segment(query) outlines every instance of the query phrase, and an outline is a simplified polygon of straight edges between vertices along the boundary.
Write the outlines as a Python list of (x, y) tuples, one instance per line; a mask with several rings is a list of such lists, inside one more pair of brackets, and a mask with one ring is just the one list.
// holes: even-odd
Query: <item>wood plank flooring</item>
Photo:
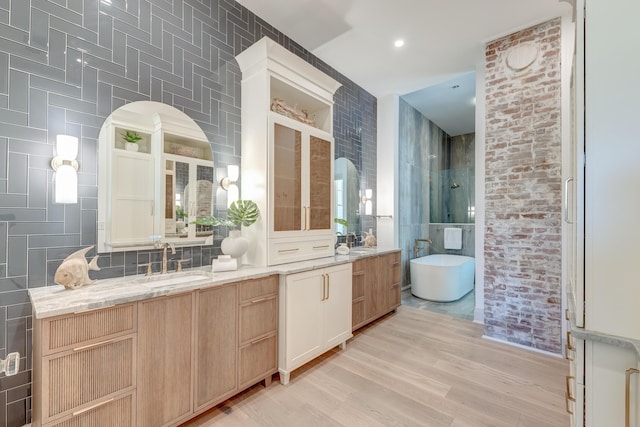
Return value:
[(290, 382), (287, 387), (275, 382), (268, 388), (256, 385), (188, 423), (182, 427), (209, 426), (272, 426), (285, 427), (342, 426), (352, 427), (407, 426), (532, 426), (569, 426), (569, 418), (565, 411), (564, 381), (569, 365), (562, 359), (523, 350), (481, 338), (482, 326), (466, 321), (401, 305), (396, 312), (356, 332), (344, 351), (335, 349), (292, 373)]

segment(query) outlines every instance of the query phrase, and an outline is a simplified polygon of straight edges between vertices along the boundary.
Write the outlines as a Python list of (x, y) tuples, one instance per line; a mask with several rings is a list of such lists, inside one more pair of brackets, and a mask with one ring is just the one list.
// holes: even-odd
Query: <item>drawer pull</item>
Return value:
[(74, 353), (75, 352), (85, 350), (90, 348), (95, 347), (109, 343), (114, 341), (113, 338), (112, 340), (108, 340), (95, 343), (79, 347), (73, 348)]
[(639, 369), (631, 368), (625, 371), (625, 427), (630, 427), (630, 389), (631, 375), (640, 373)]
[(250, 341), (250, 345), (254, 345), (266, 340), (272, 337), (270, 336), (266, 336)]
[(575, 398), (571, 395), (570, 384), (571, 380), (575, 379), (575, 377), (573, 376), (566, 376), (566, 395), (565, 393), (566, 401), (566, 408), (567, 412), (571, 415), (573, 415), (573, 412), (570, 407), (570, 402), (576, 402)]
[(313, 249), (316, 250), (325, 249), (330, 247), (330, 245), (322, 245), (320, 246), (313, 246)]
[(272, 298), (274, 297), (264, 297), (255, 300), (251, 300), (251, 304), (256, 304), (262, 302), (263, 302)]
[(565, 310), (565, 318), (568, 322), (570, 320), (569, 315), (569, 310), (567, 307)]
[(568, 330), (566, 334), (567, 338), (567, 343), (566, 345), (567, 349), (572, 350), (572, 351), (576, 349), (571, 345), (571, 332), (569, 331)]
[(299, 248), (291, 248), (293, 249), (288, 249), (278, 250), (278, 253), (289, 253), (299, 251)]
[(565, 346), (565, 359), (570, 361), (574, 361), (575, 360), (574, 356), (573, 358), (568, 357), (570, 353), (575, 351), (575, 349), (574, 348), (570, 348), (570, 346), (571, 345), (567, 344)]
[(101, 402), (76, 412), (73, 412), (72, 416), (76, 417), (77, 416), (94, 409), (104, 405), (113, 401), (114, 401), (114, 398), (111, 398), (111, 399)]
[(400, 265), (400, 262), (395, 262), (391, 265), (394, 267), (396, 267)]

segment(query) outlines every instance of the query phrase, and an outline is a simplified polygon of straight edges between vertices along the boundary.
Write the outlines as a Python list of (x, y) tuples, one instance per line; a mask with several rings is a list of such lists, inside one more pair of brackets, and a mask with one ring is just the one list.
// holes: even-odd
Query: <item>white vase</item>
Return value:
[(129, 151), (132, 151), (137, 152), (139, 149), (139, 147), (137, 143), (127, 142), (125, 142), (125, 149)]
[(248, 239), (241, 235), (241, 230), (229, 230), (229, 236), (224, 239), (221, 244), (221, 249), (224, 254), (229, 255), (234, 258), (240, 258), (248, 249), (249, 244)]

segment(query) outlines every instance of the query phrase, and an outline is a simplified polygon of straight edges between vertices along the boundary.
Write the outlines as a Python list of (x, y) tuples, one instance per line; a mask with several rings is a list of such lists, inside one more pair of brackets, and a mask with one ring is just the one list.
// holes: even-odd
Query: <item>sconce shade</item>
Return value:
[(230, 184), (227, 189), (227, 206), (229, 207), (231, 204), (239, 199), (239, 191), (238, 186), (234, 184)]
[(51, 166), (55, 172), (54, 179), (54, 203), (77, 203), (77, 176), (78, 162), (75, 160), (78, 152), (78, 138), (68, 135), (56, 135), (56, 155), (51, 161)]
[(229, 180), (234, 182), (238, 180), (239, 178), (239, 166), (237, 165), (228, 165), (227, 169), (228, 175)]
[(78, 138), (68, 135), (57, 135), (56, 140), (56, 150), (57, 156), (63, 160), (75, 160), (77, 156), (78, 150)]
[(54, 199), (56, 203), (77, 203), (77, 176), (76, 171), (73, 166), (67, 164), (63, 164), (57, 167), (54, 179)]

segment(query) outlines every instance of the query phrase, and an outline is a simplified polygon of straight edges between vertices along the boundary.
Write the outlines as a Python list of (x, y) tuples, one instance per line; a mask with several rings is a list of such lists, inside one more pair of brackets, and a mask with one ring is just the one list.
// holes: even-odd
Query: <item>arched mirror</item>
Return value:
[(360, 231), (360, 215), (359, 217), (360, 198), (359, 194), (360, 188), (359, 174), (354, 164), (348, 159), (342, 157), (334, 160), (334, 214), (335, 218), (348, 221), (349, 226), (336, 222), (334, 228), (336, 233), (340, 233), (344, 235), (348, 232), (355, 232), (357, 235)]
[(204, 133), (194, 121), (182, 112), (166, 104), (148, 101), (139, 101), (122, 106), (110, 115), (101, 128), (99, 139), (98, 252), (109, 252), (151, 248), (159, 242), (171, 242), (178, 245), (192, 245), (203, 244), (213, 231), (197, 228), (193, 221), (213, 215), (214, 165), (210, 145)]

